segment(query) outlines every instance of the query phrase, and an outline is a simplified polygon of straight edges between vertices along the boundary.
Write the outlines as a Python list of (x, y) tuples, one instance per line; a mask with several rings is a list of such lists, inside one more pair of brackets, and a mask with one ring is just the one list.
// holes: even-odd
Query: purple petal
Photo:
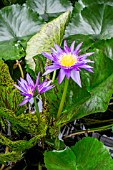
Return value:
[(51, 85), (47, 87), (43, 87), (40, 91), (40, 94), (45, 92), (55, 87), (54, 85)]
[(49, 90), (50, 90), (56, 86), (53, 85), (51, 85), (47, 87), (45, 91), (45, 92)]
[(61, 67), (59, 65), (55, 64), (48, 66), (45, 67), (46, 70), (51, 69), (59, 69)]
[(45, 87), (49, 86), (52, 81), (53, 80), (48, 81), (46, 80), (41, 84)]
[(18, 105), (21, 106), (27, 103), (31, 98), (24, 98), (23, 101)]
[(58, 77), (58, 83), (61, 84), (65, 76), (65, 73), (63, 69), (60, 69), (60, 71)]
[(20, 78), (21, 81), (18, 80), (18, 83), (22, 89), (21, 91), (24, 90), (22, 91), (27, 91), (28, 84), (27, 83), (24, 79)]
[(60, 68), (51, 68), (51, 67), (48, 69), (47, 70), (42, 76), (44, 76)]
[(71, 52), (73, 53), (74, 49), (75, 42), (74, 40), (70, 47)]
[(67, 78), (68, 79), (69, 79), (71, 74), (71, 70), (67, 69), (64, 70), (64, 71)]
[(94, 68), (92, 66), (86, 65), (85, 64), (78, 67), (83, 68), (85, 69), (86, 68)]
[(32, 97), (33, 95), (32, 94), (24, 93), (20, 92), (20, 94), (26, 97), (29, 96), (27, 97)]
[(80, 44), (78, 44), (74, 52), (76, 54), (78, 54), (79, 50), (83, 43), (82, 41)]
[(71, 73), (71, 77), (81, 88), (82, 86), (81, 85), (80, 72), (78, 71), (72, 70)]
[(94, 73), (93, 70), (89, 69), (90, 68), (85, 68), (85, 70), (90, 71), (88, 72)]
[(86, 62), (84, 63), (94, 63), (94, 61), (87, 59), (82, 61)]
[(53, 48), (51, 48), (51, 52), (55, 54), (57, 54), (57, 51)]
[(79, 67), (80, 65), (81, 64), (78, 64), (71, 66), (70, 70), (74, 70), (73, 69), (80, 72), (81, 71)]
[(50, 60), (54, 61), (53, 60), (53, 59), (52, 55), (46, 52), (44, 52), (41, 54)]
[(64, 51), (67, 53), (71, 52), (70, 48), (67, 46), (67, 43), (65, 39), (64, 44)]
[(56, 44), (54, 44), (55, 47), (57, 51), (61, 53), (62, 52), (64, 51), (60, 48), (61, 47)]
[(26, 77), (28, 84), (32, 84), (30, 85), (34, 86), (34, 83), (29, 74), (27, 73)]
[(36, 77), (36, 81), (35, 88), (38, 84), (39, 86), (40, 80), (40, 73), (39, 71), (37, 78)]
[(14, 85), (18, 90), (22, 91), (21, 87), (17, 86), (19, 85), (14, 84)]
[(24, 79), (20, 77), (20, 81), (19, 82), (23, 84), (27, 84), (26, 80), (24, 80)]
[(44, 80), (41, 84), (38, 85), (38, 92), (39, 92), (43, 91), (41, 90), (47, 87), (47, 85), (48, 87), (51, 82), (51, 80), (49, 81), (46, 80), (48, 79)]
[(88, 71), (93, 73), (93, 71), (94, 70), (90, 69), (94, 67), (87, 65), (83, 65), (79, 67), (82, 68), (83, 68)]
[(93, 52), (88, 52), (90, 53), (83, 54), (79, 56), (79, 59), (84, 59), (89, 56), (95, 53)]
[(23, 79), (21, 83), (18, 79), (18, 84), (21, 86), (19, 86), (15, 84), (14, 86), (22, 92), (24, 93), (28, 93), (28, 85), (24, 84), (24, 83)]
[(27, 81), (26, 81), (22, 78), (21, 77), (19, 81), (18, 79), (18, 84), (24, 88), (26, 88), (27, 84)]
[(42, 76), (44, 76), (54, 71), (56, 69), (50, 69), (46, 71)]

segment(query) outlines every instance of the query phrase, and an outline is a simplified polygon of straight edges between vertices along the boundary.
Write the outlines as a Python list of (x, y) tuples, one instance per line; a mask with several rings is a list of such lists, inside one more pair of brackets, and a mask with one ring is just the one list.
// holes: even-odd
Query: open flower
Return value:
[(67, 45), (66, 41), (64, 41), (64, 49), (62, 49), (56, 44), (54, 45), (56, 49), (51, 48), (51, 52), (53, 53), (50, 54), (46, 52), (44, 52), (41, 54), (52, 61), (52, 65), (46, 67), (46, 72), (42, 75), (47, 75), (47, 74), (52, 72), (58, 69), (60, 69), (60, 71), (58, 77), (58, 83), (60, 84), (63, 80), (66, 75), (67, 80), (68, 79), (71, 77), (81, 88), (80, 72), (81, 70), (79, 69), (83, 68), (88, 71), (93, 73), (92, 68), (94, 68), (86, 64), (88, 63), (92, 63), (94, 62), (86, 58), (94, 53), (93, 52), (85, 53), (87, 54), (78, 55), (80, 51), (80, 48), (82, 44), (82, 41), (80, 44), (79, 43), (75, 49), (74, 50), (75, 41), (71, 44), (70, 49)]
[(19, 106), (21, 106), (27, 103), (34, 95), (35, 90), (37, 90), (38, 94), (40, 94), (49, 90), (53, 88), (55, 86), (51, 85), (50, 86), (51, 81), (48, 81), (46, 80), (40, 84), (40, 80), (39, 82), (40, 77), (40, 73), (39, 72), (36, 80), (36, 82), (35, 84), (28, 73), (27, 72), (26, 79), (25, 81), (23, 78), (20, 78), (20, 80), (18, 80), (18, 85), (14, 84), (15, 87), (19, 90), (21, 95), (25, 96), (22, 102), (22, 103), (19, 104)]

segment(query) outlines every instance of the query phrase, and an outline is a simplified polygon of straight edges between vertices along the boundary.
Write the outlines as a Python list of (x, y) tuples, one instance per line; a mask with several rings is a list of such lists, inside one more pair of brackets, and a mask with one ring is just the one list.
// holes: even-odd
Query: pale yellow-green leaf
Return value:
[(69, 17), (70, 11), (68, 11), (62, 14), (57, 18), (50, 22), (44, 25), (41, 30), (30, 39), (27, 44), (26, 54), (26, 58), (25, 58), (27, 63), (30, 68), (30, 69), (35, 70), (35, 62), (33, 57), (39, 54), (40, 54), (45, 51), (48, 52), (50, 51), (50, 48), (54, 46), (54, 43), (57, 43), (59, 45), (61, 44), (63, 37), (65, 29), (65, 27), (68, 21)]

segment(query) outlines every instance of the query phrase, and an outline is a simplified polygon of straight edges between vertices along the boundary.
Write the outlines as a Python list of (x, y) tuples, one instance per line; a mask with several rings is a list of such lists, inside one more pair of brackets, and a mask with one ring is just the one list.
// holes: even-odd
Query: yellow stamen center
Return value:
[(76, 56), (75, 56), (70, 53), (68, 54), (63, 54), (59, 60), (60, 64), (63, 66), (70, 67), (74, 65), (77, 61), (77, 60)]
[(32, 95), (33, 95), (33, 93), (31, 89), (29, 89), (28, 93)]

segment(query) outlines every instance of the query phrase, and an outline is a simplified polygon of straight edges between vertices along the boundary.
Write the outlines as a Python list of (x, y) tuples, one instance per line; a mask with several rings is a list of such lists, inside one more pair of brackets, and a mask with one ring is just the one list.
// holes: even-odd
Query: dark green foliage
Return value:
[(10, 76), (8, 69), (8, 67), (1, 59), (0, 62), (0, 73), (1, 78), (0, 87), (0, 94), (1, 98), (0, 103), (0, 122), (3, 127), (6, 123), (6, 119), (7, 120), (11, 123), (11, 127), (13, 130), (13, 131), (17, 133), (20, 132), (30, 133), (33, 138), (32, 138), (28, 141), (22, 140), (16, 141), (14, 142), (0, 134), (0, 143), (9, 147), (9, 152), (11, 148), (11, 151), (13, 152), (10, 152), (3, 154), (0, 155), (0, 163), (5, 163), (8, 161), (12, 161), (16, 162), (18, 160), (22, 159), (23, 154), (21, 153), (24, 153), (26, 149), (28, 149), (34, 146), (40, 138), (46, 135), (47, 126), (45, 121), (44, 118), (41, 118), (41, 123), (39, 126), (38, 121), (36, 114), (23, 114), (25, 107), (20, 107), (17, 105), (21, 102), (22, 98), (19, 93), (17, 89), (13, 86), (14, 83)]
[(2, 0), (3, 4), (6, 6), (17, 3), (20, 4), (26, 3), (24, 2), (27, 0)]
[(8, 152), (4, 154), (0, 154), (0, 164), (8, 164), (6, 163), (10, 161), (13, 162), (17, 162), (17, 161), (22, 159), (23, 158), (23, 154), (21, 152), (17, 152), (13, 151), (12, 152)]

